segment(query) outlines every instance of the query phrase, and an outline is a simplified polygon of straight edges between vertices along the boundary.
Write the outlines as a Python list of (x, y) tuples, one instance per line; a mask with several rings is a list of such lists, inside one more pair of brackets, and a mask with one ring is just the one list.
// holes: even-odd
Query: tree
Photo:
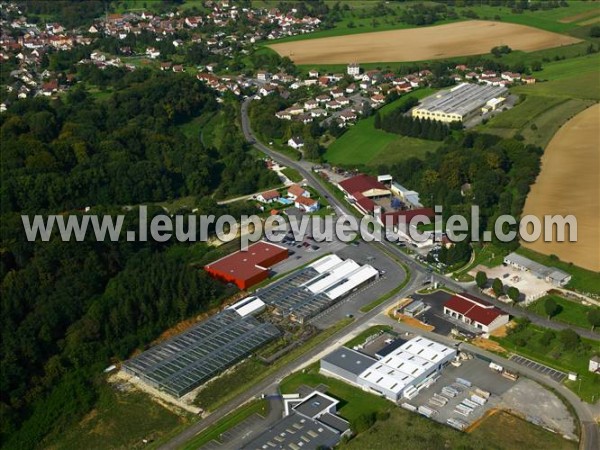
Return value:
[(536, 60), (531, 63), (531, 70), (534, 71), (538, 71), (542, 70), (542, 64), (541, 62)]
[(379, 129), (381, 128), (381, 117), (379, 112), (376, 112), (374, 118), (374, 128)]
[(513, 286), (512, 286), (508, 288), (507, 293), (508, 297), (515, 302), (515, 303), (519, 301), (520, 293), (519, 289)]
[(558, 313), (560, 309), (559, 306), (553, 298), (549, 298), (545, 300), (544, 307), (546, 313), (549, 319), (551, 318)]
[(482, 271), (478, 271), (475, 278), (476, 283), (479, 288), (482, 289), (486, 286), (488, 279), (486, 273)]
[(540, 337), (539, 340), (540, 344), (545, 347), (551, 344), (552, 341), (556, 338), (556, 334), (553, 330), (547, 329), (546, 329)]
[(594, 308), (589, 311), (588, 312), (587, 317), (588, 321), (592, 327), (592, 330), (596, 327), (600, 326), (600, 309), (596, 308)]
[(600, 37), (600, 25), (594, 25), (590, 30), (590, 36), (593, 37), (597, 38)]
[(503, 286), (502, 282), (499, 278), (495, 278), (492, 284), (492, 289), (496, 297), (500, 297), (503, 293)]
[(559, 335), (559, 339), (562, 344), (564, 348), (573, 349), (579, 345), (581, 341), (580, 337), (574, 330), (567, 328), (568, 329), (561, 330)]

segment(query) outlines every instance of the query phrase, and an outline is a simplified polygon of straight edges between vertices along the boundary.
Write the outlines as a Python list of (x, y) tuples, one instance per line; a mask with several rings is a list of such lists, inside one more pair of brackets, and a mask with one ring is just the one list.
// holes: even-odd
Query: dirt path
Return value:
[(474, 20), (436, 26), (348, 35), (275, 44), (269, 46), (282, 56), (289, 56), (296, 64), (316, 64), (320, 63), (335, 64), (343, 64), (353, 62), (389, 62), (426, 60), (489, 53), (492, 47), (506, 44), (514, 50), (531, 51), (572, 44), (580, 41), (579, 39), (522, 25), (500, 22)]
[(528, 196), (524, 208), (524, 214), (531, 214), (541, 218), (547, 214), (574, 215), (577, 219), (578, 242), (545, 242), (541, 239), (533, 243), (524, 243), (525, 247), (547, 255), (554, 254), (563, 260), (594, 271), (600, 271), (600, 236), (599, 229), (600, 209), (600, 104), (596, 104), (577, 115), (561, 127), (549, 144), (542, 158), (542, 170)]

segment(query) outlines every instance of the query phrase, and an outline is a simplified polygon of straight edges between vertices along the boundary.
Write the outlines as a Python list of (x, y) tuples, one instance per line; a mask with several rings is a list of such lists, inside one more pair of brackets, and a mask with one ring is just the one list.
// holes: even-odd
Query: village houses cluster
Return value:
[[(243, 50), (260, 40), (272, 39), (315, 31), (321, 22), (319, 18), (307, 16), (298, 17), (294, 9), (285, 14), (276, 9), (240, 8), (228, 0), (218, 1), (206, 1), (203, 5), (209, 12), (205, 14), (185, 16), (180, 11), (157, 15), (147, 11), (118, 14), (106, 14), (84, 29), (69, 30), (59, 23), (32, 23), (15, 3), (0, 2), (1, 21), (2, 31), (0, 35), (0, 62), (18, 60), (18, 68), (11, 71), (10, 76), (11, 82), (4, 87), (9, 92), (15, 92), (18, 99), (41, 95), (50, 96), (65, 90), (76, 80), (75, 75), (55, 72), (42, 67), (43, 56), (52, 51), (68, 51), (79, 45), (91, 46), (90, 57), (80, 60), (80, 64), (92, 64), (102, 69), (112, 66), (135, 70), (135, 65), (123, 62), (121, 57), (135, 56), (155, 60), (161, 58), (161, 51), (155, 46), (149, 45), (140, 53), (136, 54), (127, 44), (119, 48), (119, 56), (93, 49), (93, 44), (98, 38), (109, 36), (122, 40), (132, 35), (138, 36), (144, 32), (153, 35), (156, 42), (169, 41), (175, 49), (202, 42), (215, 55), (233, 56), (237, 48)], [(229, 90), (238, 96), (245, 79), (231, 76), (218, 77), (208, 76), (216, 69), (216, 64), (207, 64), (197, 77), (220, 92)], [(253, 23), (252, 32), (243, 34), (234, 31), (227, 33), (221, 30), (230, 30), (242, 16)], [(185, 70), (183, 65), (164, 61), (159, 64), (160, 69), (181, 72)], [(186, 40), (179, 38), (180, 31), (185, 31)], [(8, 105), (5, 101), (0, 108), (5, 111)]]

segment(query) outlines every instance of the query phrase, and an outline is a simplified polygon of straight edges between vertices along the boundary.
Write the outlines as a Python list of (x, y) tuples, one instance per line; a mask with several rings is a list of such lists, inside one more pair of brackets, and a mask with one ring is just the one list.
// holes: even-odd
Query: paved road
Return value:
[[(469, 285), (456, 282), (438, 274), (430, 274), (427, 269), (401, 251), (397, 246), (388, 242), (370, 243), (405, 263), (411, 274), (411, 278), (407, 285), (395, 296), (380, 306), (365, 314), (359, 312), (355, 321), (309, 351), (285, 367), (267, 377), (236, 398), (228, 402), (205, 418), (191, 425), (160, 448), (165, 449), (176, 449), (181, 447), (196, 435), (212, 425), (232, 411), (249, 400), (262, 394), (271, 394), (276, 392), (279, 381), (287, 375), (300, 369), (332, 346), (344, 341), (361, 329), (365, 328), (378, 319), (377, 316), (400, 298), (413, 293), (422, 286), (422, 281), (430, 277), (454, 290), (465, 291), (482, 296), (474, 284)], [(565, 387), (542, 375), (504, 359), (467, 345), (468, 350), (482, 354), (533, 379), (538, 380), (543, 376), (543, 382), (557, 389), (573, 406), (576, 411), (582, 426), (581, 449), (597, 449), (599, 441), (598, 428), (593, 421), (593, 417), (588, 407)], [(242, 105), (242, 127), (246, 140), (253, 143), (257, 148), (278, 162), (299, 171), (319, 194), (327, 198), (335, 211), (341, 216), (350, 215), (346, 205), (342, 204), (338, 199), (330, 195), (327, 189), (313, 173), (309, 163), (295, 161), (271, 150), (255, 138), (249, 125), (248, 110), (251, 99), (249, 98)], [(489, 301), (515, 316), (530, 315), (527, 311), (514, 308), (487, 297)], [(551, 322), (535, 315), (529, 318), (535, 323), (556, 329), (566, 328), (561, 324)], [(589, 334), (589, 330), (575, 329), (582, 335)], [(446, 339), (435, 334), (435, 339), (442, 341)], [(600, 336), (593, 334), (593, 339), (600, 339)], [(381, 320), (387, 320), (383, 314)]]
[(300, 369), (322, 353), (328, 350), (333, 345), (337, 345), (338, 341), (344, 342), (354, 333), (360, 329), (369, 327), (371, 322), (397, 298), (410, 294), (421, 285), (422, 279), (415, 277), (402, 289), (394, 299), (379, 306), (368, 313), (358, 315), (353, 323), (332, 335), (329, 339), (317, 345), (294, 361), (264, 379), (237, 397), (216, 410), (205, 418), (193, 424), (184, 430), (170, 441), (163, 445), (159, 449), (177, 449), (181, 447), (196, 435), (212, 425), (235, 409), (252, 399), (263, 394), (276, 394), (280, 380), (286, 376)]
[[(460, 283), (442, 275), (429, 273), (428, 269), (400, 250), (398, 246), (390, 242), (385, 241), (380, 243), (371, 243), (392, 254), (407, 265), (412, 273), (419, 272), (426, 276), (433, 276), (434, 281), (445, 285), (455, 291), (463, 291), (485, 299), (512, 316), (519, 317), (526, 317), (534, 324), (557, 330), (569, 328), (574, 329), (580, 336), (600, 342), (600, 335), (588, 329), (551, 321), (530, 311), (504, 303), (481, 292), (474, 283)], [(274, 151), (260, 142), (252, 132), (248, 115), (248, 108), (253, 98), (249, 97), (242, 104), (241, 112), (242, 130), (247, 141), (252, 143), (257, 148), (279, 163), (297, 170), (320, 195), (327, 198), (335, 212), (341, 216), (350, 216), (349, 206), (339, 201), (335, 196), (331, 195), (320, 179), (314, 173), (311, 168), (312, 164), (306, 161), (295, 161), (282, 154)]]

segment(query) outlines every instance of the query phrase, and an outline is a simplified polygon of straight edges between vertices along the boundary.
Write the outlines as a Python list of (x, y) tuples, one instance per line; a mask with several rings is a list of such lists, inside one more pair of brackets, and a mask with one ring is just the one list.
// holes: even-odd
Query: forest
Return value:
[[(472, 205), (478, 205), (480, 209), (480, 231), (491, 229), (496, 218), (504, 213), (516, 217), (520, 216), (528, 192), (540, 169), (540, 159), (543, 152), (541, 148), (516, 139), (504, 139), (497, 136), (468, 132), (449, 136), (438, 151), (429, 154), (425, 160), (410, 158), (393, 165), (378, 168), (379, 173), (389, 173), (401, 183), (419, 192), (428, 205), (443, 205), (443, 215), (444, 219), (456, 213), (470, 218)], [(507, 243), (496, 243), (514, 250), (518, 245), (518, 241)], [(462, 189), (465, 184), (470, 185), (468, 189)]]
[[(4, 448), (36, 448), (45, 446), (47, 435), (61, 432), (93, 407), (103, 375), (102, 370), (114, 361), (125, 359), (136, 349), (145, 347), (168, 327), (217, 305), (231, 292), (199, 270), (203, 264), (223, 254), (204, 244), (137, 242), (62, 242), (58, 237), (46, 242), (27, 242), (23, 230), (20, 214), (78, 214), (89, 205), (95, 214), (126, 214), (124, 229), (135, 229), (137, 221), (136, 204), (168, 201), (183, 196), (191, 197), (189, 209), (198, 208), (197, 214), (250, 213), (247, 206), (217, 206), (216, 198), (250, 193), (279, 183), (278, 177), (250, 152), (238, 127), (239, 102), (231, 98), (218, 105), (213, 93), (189, 76), (141, 70), (119, 74), (112, 93), (98, 98), (79, 85), (57, 99), (35, 98), (16, 102), (0, 117), (1, 173), (0, 327), (2, 331), (0, 409), (2, 416), (0, 443)], [(214, 148), (202, 145), (201, 130), (186, 136), (180, 128), (205, 115), (218, 119), (219, 145)], [(149, 216), (165, 212), (161, 207), (149, 205)]]

